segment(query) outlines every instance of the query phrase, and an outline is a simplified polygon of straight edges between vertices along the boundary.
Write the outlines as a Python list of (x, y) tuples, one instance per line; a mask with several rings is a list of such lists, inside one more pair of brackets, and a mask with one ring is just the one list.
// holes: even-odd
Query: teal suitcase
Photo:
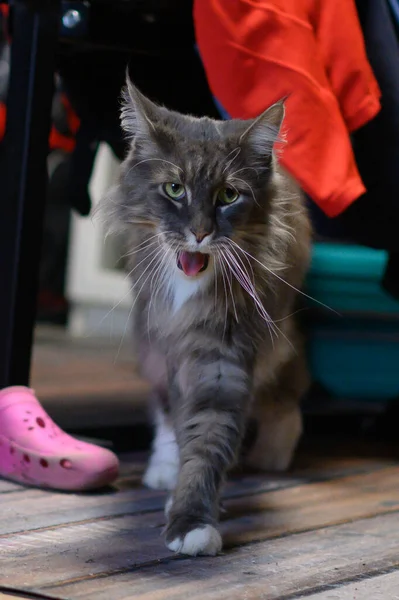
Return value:
[(333, 310), (328, 310), (313, 301), (307, 300), (310, 318), (306, 319), (308, 328), (308, 352), (313, 379), (332, 399), (352, 400), (370, 403), (399, 399), (399, 303), (384, 291), (381, 284), (388, 258), (387, 252), (358, 246), (319, 242), (314, 244), (311, 267), (307, 282), (306, 293)]

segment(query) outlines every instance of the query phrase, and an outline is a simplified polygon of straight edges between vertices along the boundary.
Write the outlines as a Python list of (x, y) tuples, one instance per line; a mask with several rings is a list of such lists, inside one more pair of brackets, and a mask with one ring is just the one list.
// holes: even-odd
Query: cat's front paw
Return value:
[(172, 523), (167, 527), (166, 534), (166, 544), (169, 549), (175, 552), (192, 556), (203, 555), (214, 556), (220, 552), (222, 548), (222, 539), (218, 530), (213, 526), (209, 524), (199, 523), (186, 518), (180, 518), (178, 517), (173, 519)]
[(171, 551), (191, 556), (203, 555), (206, 556), (215, 556), (222, 550), (222, 539), (218, 530), (211, 525), (203, 525), (190, 531), (182, 538), (178, 537), (166, 544)]
[(155, 461), (151, 460), (143, 477), (143, 484), (147, 487), (157, 490), (173, 490), (176, 486), (179, 467), (178, 462)]

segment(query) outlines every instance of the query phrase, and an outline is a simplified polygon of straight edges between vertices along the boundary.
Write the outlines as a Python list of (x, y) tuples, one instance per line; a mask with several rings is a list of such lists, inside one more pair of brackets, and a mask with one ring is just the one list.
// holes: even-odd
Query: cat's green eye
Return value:
[(228, 205), (233, 203), (236, 202), (240, 195), (237, 191), (232, 188), (228, 187), (227, 187), (220, 189), (217, 195), (217, 199), (220, 204), (224, 205)]
[(166, 195), (170, 197), (173, 200), (177, 201), (182, 200), (185, 196), (185, 189), (183, 185), (178, 183), (168, 182), (163, 185), (163, 189)]

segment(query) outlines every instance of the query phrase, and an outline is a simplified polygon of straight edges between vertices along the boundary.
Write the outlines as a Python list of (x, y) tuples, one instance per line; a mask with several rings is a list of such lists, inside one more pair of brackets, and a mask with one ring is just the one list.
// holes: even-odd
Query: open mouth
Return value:
[(197, 252), (189, 252), (183, 251), (178, 254), (177, 259), (177, 265), (179, 269), (183, 271), (186, 276), (193, 277), (207, 269), (209, 262), (209, 255)]

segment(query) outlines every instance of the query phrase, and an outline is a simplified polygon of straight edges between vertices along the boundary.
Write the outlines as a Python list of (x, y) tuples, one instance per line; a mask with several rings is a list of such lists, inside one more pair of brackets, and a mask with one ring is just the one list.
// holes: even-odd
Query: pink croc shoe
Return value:
[(118, 458), (109, 450), (75, 439), (60, 429), (46, 413), (35, 396), (34, 391), (25, 387), (17, 386), (3, 389), (0, 393), (0, 476), (28, 485), (62, 490), (77, 491), (99, 488), (109, 484), (117, 478), (119, 469)]

